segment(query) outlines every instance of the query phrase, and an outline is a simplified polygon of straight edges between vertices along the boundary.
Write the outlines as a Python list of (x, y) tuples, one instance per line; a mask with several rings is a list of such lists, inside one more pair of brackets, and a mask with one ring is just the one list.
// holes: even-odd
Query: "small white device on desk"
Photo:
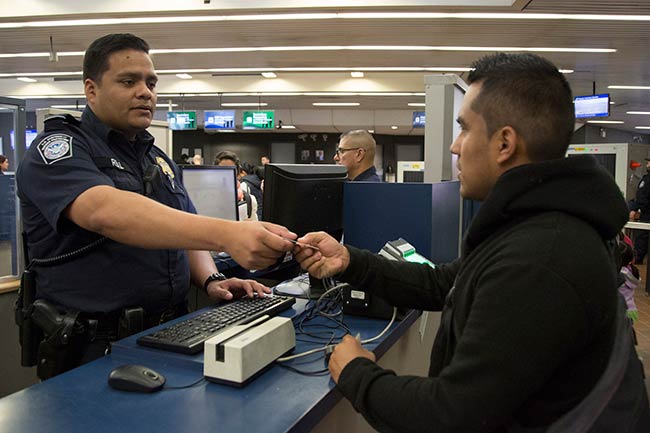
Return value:
[(243, 386), (259, 374), (276, 359), (290, 351), (295, 347), (295, 332), (292, 320), (284, 317), (270, 317), (265, 315), (247, 324), (235, 326), (205, 341), (204, 346), (204, 376), (211, 381), (237, 386)]

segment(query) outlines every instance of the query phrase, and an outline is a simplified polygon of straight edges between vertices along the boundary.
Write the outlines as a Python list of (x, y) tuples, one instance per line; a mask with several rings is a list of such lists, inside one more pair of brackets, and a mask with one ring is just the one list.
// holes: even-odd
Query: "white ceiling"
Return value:
[[(610, 119), (626, 122), (613, 127), (643, 133), (634, 126), (650, 126), (650, 116), (625, 114), (629, 111), (650, 111), (649, 90), (629, 90), (607, 89), (611, 85), (650, 85), (650, 60), (647, 53), (650, 42), (650, 1), (477, 0), (472, 2), (436, 1), (275, 1), (255, 0), (228, 10), (234, 2), (201, 0), (175, 1), (99, 1), (83, 3), (67, 0), (52, 2), (22, 0), (0, 11), (0, 74), (68, 73), (61, 77), (35, 77), (40, 81), (29, 84), (17, 81), (15, 77), (0, 78), (0, 95), (27, 98), (29, 110), (52, 105), (84, 103), (80, 76), (81, 55), (63, 56), (68, 52), (82, 52), (92, 40), (107, 33), (130, 32), (145, 38), (153, 49), (285, 47), (294, 46), (379, 46), (458, 47), (600, 48), (617, 50), (610, 53), (539, 52), (561, 68), (575, 71), (566, 75), (576, 95), (591, 94), (595, 84), (596, 93), (611, 93), (613, 102)], [(276, 118), (307, 132), (337, 132), (357, 127), (374, 128), (377, 133), (421, 134), (423, 130), (410, 128), (412, 111), (424, 111), (423, 107), (409, 107), (407, 103), (424, 102), (424, 76), (437, 72), (426, 71), (367, 72), (364, 79), (351, 79), (348, 72), (277, 72), (278, 79), (263, 79), (260, 70), (283, 68), (465, 68), (486, 52), (430, 49), (375, 50), (375, 49), (263, 51), (153, 54), (156, 69), (161, 73), (160, 92), (160, 102), (172, 101), (180, 109), (218, 109), (221, 102), (267, 102), (265, 109), (276, 109)], [(519, 18), (470, 19), (466, 18), (398, 17), (395, 13), (482, 12), (521, 14)], [(117, 24), (72, 26), (59, 22), (39, 26), (6, 28), (8, 23), (89, 19), (117, 18)], [(132, 23), (128, 19), (171, 16), (218, 17), (213, 21), (162, 23)], [(192, 73), (193, 80), (181, 80), (164, 70), (258, 68), (257, 72)], [(551, 19), (525, 19), (532, 14), (616, 14), (622, 18), (579, 20), (557, 15)], [(50, 35), (59, 61), (51, 62), (48, 57), (3, 58), (2, 54), (50, 52)], [(317, 19), (258, 19), (258, 14), (326, 14)], [(312, 107), (312, 102), (360, 102), (359, 107), (332, 108)], [(351, 12), (376, 12), (387, 14), (373, 19), (345, 17)], [(272, 96), (269, 92), (308, 93), (301, 96)], [(29, 99), (36, 95), (49, 95), (50, 99)], [(206, 92), (213, 96), (191, 96)], [(641, 17), (630, 21), (622, 16)], [(248, 16), (231, 21), (224, 18)]]

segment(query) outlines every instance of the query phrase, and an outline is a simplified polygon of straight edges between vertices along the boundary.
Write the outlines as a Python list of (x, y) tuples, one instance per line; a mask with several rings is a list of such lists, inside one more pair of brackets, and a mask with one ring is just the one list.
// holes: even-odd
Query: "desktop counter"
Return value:
[[(49, 380), (0, 399), (0, 433), (28, 432), (33, 433), (58, 432), (185, 432), (215, 431), (226, 433), (272, 433), (343, 430), (348, 431), (372, 431), (359, 415), (355, 414), (347, 401), (340, 401), (341, 397), (329, 375), (317, 376), (303, 376), (275, 364), (245, 387), (239, 388), (204, 381), (186, 388), (176, 389), (199, 381), (203, 376), (203, 353), (194, 356), (162, 351), (138, 346), (134, 341), (142, 334), (137, 334), (114, 344), (112, 354)], [(424, 324), (418, 311), (410, 311), (401, 321), (395, 322), (380, 340), (366, 346), (380, 358), (391, 349), (389, 354), (379, 363), (400, 372), (425, 375), (432, 341), (438, 321), (431, 318)], [(110, 371), (123, 364), (142, 364), (163, 374), (167, 379), (164, 390), (152, 394), (130, 393), (114, 390), (106, 383)], [(347, 315), (344, 320), (354, 334), (360, 333), (362, 339), (373, 337), (385, 327), (388, 321)], [(301, 370), (320, 370), (325, 367), (323, 357), (319, 355), (300, 365)], [(306, 302), (299, 299), (291, 309), (284, 311), (280, 316), (295, 317), (304, 311)], [(296, 353), (315, 347), (304, 342), (296, 341)]]

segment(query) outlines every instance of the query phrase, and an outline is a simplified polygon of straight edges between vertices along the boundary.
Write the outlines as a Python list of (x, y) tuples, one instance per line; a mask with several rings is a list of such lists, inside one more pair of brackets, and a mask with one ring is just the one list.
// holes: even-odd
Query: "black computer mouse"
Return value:
[(164, 376), (149, 368), (141, 365), (123, 365), (116, 368), (109, 373), (108, 383), (112, 388), (124, 391), (149, 393), (159, 391), (164, 385), (166, 380)]

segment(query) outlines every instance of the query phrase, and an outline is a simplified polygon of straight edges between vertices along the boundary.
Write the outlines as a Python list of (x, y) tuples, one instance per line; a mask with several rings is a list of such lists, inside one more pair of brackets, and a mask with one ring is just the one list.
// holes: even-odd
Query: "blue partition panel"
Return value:
[(376, 252), (388, 241), (402, 237), (412, 244), (420, 253), (434, 262), (442, 263), (452, 260), (458, 256), (458, 244), (460, 216), (459, 182), (446, 182), (434, 184), (410, 183), (362, 183), (350, 182), (344, 186), (344, 243)]

